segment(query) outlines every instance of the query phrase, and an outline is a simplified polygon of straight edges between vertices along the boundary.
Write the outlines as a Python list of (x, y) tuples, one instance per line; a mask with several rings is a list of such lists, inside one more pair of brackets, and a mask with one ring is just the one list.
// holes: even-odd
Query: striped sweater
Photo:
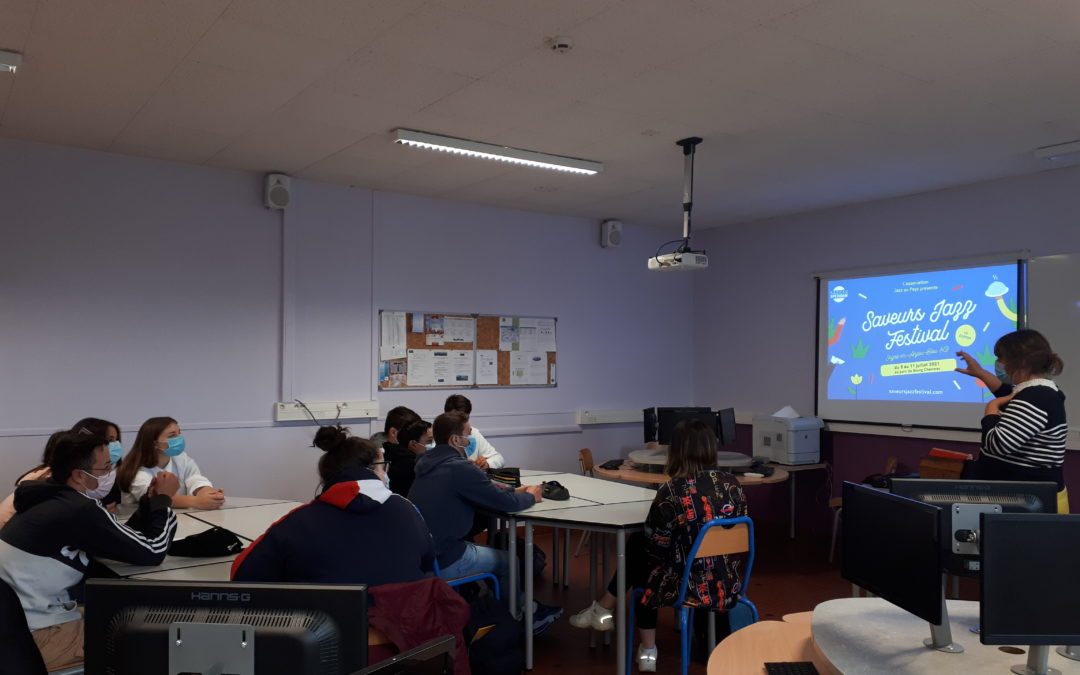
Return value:
[(999, 415), (986, 415), (982, 421), (982, 449), (978, 473), (980, 478), (992, 480), (1039, 480), (1056, 482), (1059, 490), (1064, 489), (1063, 468), (1067, 430), (1064, 395), (1052, 380), (1035, 378), (1014, 387), (1006, 385), (994, 393), (998, 397), (1013, 394), (1012, 400), (1002, 406)]

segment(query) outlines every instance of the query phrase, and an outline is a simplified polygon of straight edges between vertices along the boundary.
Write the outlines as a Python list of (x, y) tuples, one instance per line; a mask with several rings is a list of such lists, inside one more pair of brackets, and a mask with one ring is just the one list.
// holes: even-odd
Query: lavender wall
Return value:
[[(816, 293), (813, 272), (974, 256), (1027, 249), (1035, 256), (1080, 251), (1080, 224), (1074, 196), (1080, 191), (1080, 168), (1073, 168), (706, 231), (697, 242), (708, 249), (711, 269), (695, 277), (695, 400), (698, 405), (733, 406), (742, 412), (768, 413), (790, 403), (803, 414), (813, 413)], [(909, 464), (935, 445), (960, 446), (964, 444), (854, 434), (833, 434), (834, 489), (841, 479), (858, 479), (880, 471), (888, 454), (898, 454)], [(1073, 493), (1080, 493), (1080, 482), (1073, 482)]]
[[(191, 452), (209, 476), (233, 494), (307, 498), (316, 486), (310, 426), (272, 423), (272, 403), (283, 396), (313, 400), (380, 398), (383, 410), (404, 403), (427, 415), (441, 411), (442, 392), (410, 392), (379, 396), (373, 381), (374, 316), (380, 308), (550, 315), (559, 317), (559, 388), (479, 391), (474, 397), (477, 423), (516, 465), (576, 470), (576, 451), (590, 446), (601, 460), (641, 444), (637, 424), (578, 428), (572, 413), (581, 408), (639, 408), (651, 403), (687, 403), (692, 397), (692, 281), (687, 277), (647, 274), (644, 264), (662, 233), (629, 227), (619, 249), (600, 249), (595, 222), (297, 181), (289, 210), (283, 215), (262, 208), (260, 176), (16, 141), (0, 141), (0, 446), (0, 487), (34, 464), (48, 433), (88, 414), (120, 421), (129, 446), (139, 422), (151, 415), (172, 414), (185, 426)], [(369, 424), (360, 421), (352, 429), (367, 434)]]

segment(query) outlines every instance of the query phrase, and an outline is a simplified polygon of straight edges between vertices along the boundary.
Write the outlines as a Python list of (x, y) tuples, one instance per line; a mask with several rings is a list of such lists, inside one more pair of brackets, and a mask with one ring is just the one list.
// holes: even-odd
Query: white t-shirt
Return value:
[(196, 463), (186, 452), (171, 458), (168, 464), (163, 467), (140, 467), (132, 482), (130, 493), (133, 502), (137, 502), (146, 492), (154, 476), (163, 471), (174, 473), (178, 477), (180, 485), (177, 495), (186, 496), (191, 496), (201, 487), (213, 487), (211, 481), (202, 475)]
[(505, 466), (505, 459), (484, 437), (479, 430), (473, 426), (471, 436), (476, 439), (477, 450), (475, 454), (469, 456), (470, 461), (475, 460), (478, 456), (483, 457), (487, 460), (489, 469), (497, 469)]

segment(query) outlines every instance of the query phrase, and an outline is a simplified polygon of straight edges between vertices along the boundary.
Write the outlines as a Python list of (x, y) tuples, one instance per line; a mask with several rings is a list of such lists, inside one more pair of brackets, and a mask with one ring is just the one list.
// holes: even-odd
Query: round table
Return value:
[[(594, 472), (596, 476), (617, 481), (657, 485), (665, 483), (670, 480), (666, 474), (662, 473), (642, 471), (624, 464), (619, 469), (611, 470), (596, 466)], [(780, 483), (789, 480), (789, 473), (785, 470), (776, 468), (771, 476), (761, 478), (736, 475), (741, 485), (746, 486)]]
[(748, 674), (765, 673), (764, 662), (812, 662), (822, 675), (836, 673), (814, 648), (809, 624), (772, 621), (759, 621), (735, 632), (720, 642), (710, 656), (707, 667), (707, 675)]

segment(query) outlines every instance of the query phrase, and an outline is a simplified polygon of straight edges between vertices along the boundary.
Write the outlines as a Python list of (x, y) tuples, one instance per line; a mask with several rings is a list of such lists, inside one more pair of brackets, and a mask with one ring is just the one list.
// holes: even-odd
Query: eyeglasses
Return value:
[(93, 475), (97, 476), (98, 474), (93, 472), (105, 472), (101, 475), (107, 474), (112, 471), (115, 465), (110, 462), (104, 467), (90, 467), (86, 470)]
[(392, 461), (386, 460), (382, 461), (378, 461), (371, 464), (372, 467), (379, 466), (383, 466), (385, 470), (390, 468), (391, 462)]

